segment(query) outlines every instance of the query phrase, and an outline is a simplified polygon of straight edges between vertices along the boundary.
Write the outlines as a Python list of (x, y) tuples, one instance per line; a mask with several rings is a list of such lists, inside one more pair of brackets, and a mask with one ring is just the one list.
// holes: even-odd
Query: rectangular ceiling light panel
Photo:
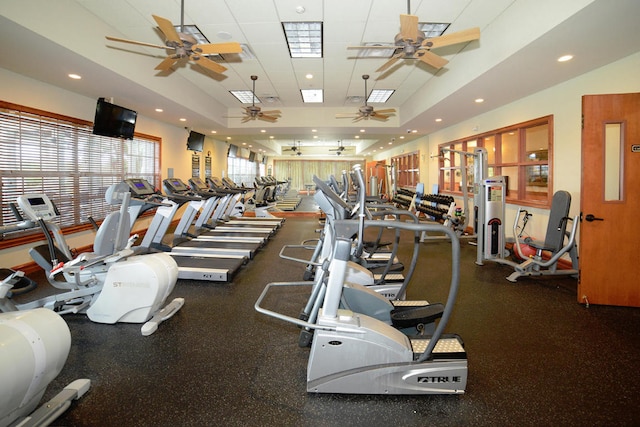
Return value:
[(302, 89), (301, 92), (303, 100), (303, 102), (308, 103), (322, 103), (323, 101), (323, 91), (320, 89)]
[(419, 30), (423, 32), (426, 38), (430, 38), (439, 36), (443, 34), (450, 25), (450, 23), (437, 23), (423, 22), (418, 24)]
[(229, 92), (241, 102), (241, 103), (246, 104), (259, 103), (261, 102), (258, 98), (253, 95), (252, 91), (246, 90), (232, 90)]
[(322, 34), (322, 22), (283, 22), (282, 25), (288, 45), (291, 57), (294, 58), (323, 58), (322, 45), (323, 41)]
[(372, 90), (367, 100), (367, 102), (374, 103), (385, 103), (391, 96), (394, 92), (394, 90), (380, 89), (376, 89)]

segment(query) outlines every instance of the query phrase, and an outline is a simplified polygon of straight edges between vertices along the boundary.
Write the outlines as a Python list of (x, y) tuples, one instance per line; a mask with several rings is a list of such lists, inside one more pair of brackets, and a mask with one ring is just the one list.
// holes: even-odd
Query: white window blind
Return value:
[(0, 200), (2, 204), (2, 213), (0, 220), (2, 225), (14, 223), (16, 219), (8, 206), (20, 195), (27, 193), (45, 193), (57, 206), (61, 214), (59, 221), (61, 227), (74, 226), (87, 223), (89, 215), (98, 221), (115, 208), (106, 203), (104, 198), (107, 187), (128, 177), (143, 177), (158, 186), (160, 175), (160, 144), (158, 139), (135, 137), (132, 141), (93, 135), (91, 123), (50, 113), (0, 102)]

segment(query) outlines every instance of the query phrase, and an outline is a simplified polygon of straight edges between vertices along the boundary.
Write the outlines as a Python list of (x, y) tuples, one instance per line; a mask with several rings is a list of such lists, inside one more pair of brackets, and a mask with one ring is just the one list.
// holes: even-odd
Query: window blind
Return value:
[(89, 215), (95, 219), (102, 219), (115, 208), (107, 204), (104, 197), (107, 187), (129, 177), (142, 177), (157, 185), (160, 177), (160, 139), (135, 137), (132, 141), (93, 135), (91, 123), (46, 112), (5, 103), (0, 103), (0, 199), (2, 206), (0, 226), (17, 222), (9, 206), (20, 195), (28, 193), (45, 193), (57, 206), (60, 212), (59, 225), (64, 228), (88, 223)]

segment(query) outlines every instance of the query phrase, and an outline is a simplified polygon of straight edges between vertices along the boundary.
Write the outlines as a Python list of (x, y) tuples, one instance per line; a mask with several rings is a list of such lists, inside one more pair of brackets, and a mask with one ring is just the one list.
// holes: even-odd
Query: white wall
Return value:
[[(429, 155), (436, 154), (439, 144), (455, 140), (548, 115), (554, 115), (553, 191), (566, 190), (572, 194), (571, 216), (580, 213), (581, 169), (581, 104), (583, 95), (592, 94), (621, 93), (640, 92), (640, 52), (623, 59), (550, 88), (424, 137), (413, 143), (401, 146), (374, 158), (374, 160), (387, 159), (400, 154), (420, 150), (420, 174), (427, 190), (438, 181), (438, 159), (430, 159)], [(542, 238), (545, 232), (548, 219), (548, 211), (540, 209), (527, 208), (534, 216), (526, 227), (532, 236)], [(512, 228), (517, 206), (507, 205), (506, 232), (507, 236), (512, 236)]]

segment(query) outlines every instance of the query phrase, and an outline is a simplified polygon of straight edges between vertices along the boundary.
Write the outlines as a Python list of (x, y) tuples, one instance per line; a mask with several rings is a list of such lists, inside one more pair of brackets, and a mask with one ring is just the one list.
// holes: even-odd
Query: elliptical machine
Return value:
[[(131, 248), (136, 236), (128, 238), (130, 230), (128, 210), (130, 194), (126, 185), (121, 183), (112, 185), (107, 193), (107, 201), (111, 204), (121, 204), (120, 210), (107, 215), (97, 234), (95, 247), (98, 251), (73, 257), (58, 225), (53, 221), (58, 215), (55, 204), (43, 193), (18, 196), (17, 203), (28, 220), (40, 225), (47, 241), (46, 249), (42, 247), (33, 247), (29, 252), (32, 257), (47, 273), (47, 278), (51, 286), (67, 291), (24, 304), (14, 304), (11, 300), (3, 299), (0, 308), (4, 311), (24, 310), (43, 307), (53, 310), (60, 314), (75, 313), (86, 313), (90, 320), (99, 323), (113, 324), (117, 322), (134, 323), (144, 323), (141, 330), (143, 335), (149, 335), (156, 331), (159, 324), (174, 315), (184, 304), (184, 298), (177, 298), (163, 308), (162, 306), (176, 284), (178, 271), (176, 263), (169, 255), (162, 253), (135, 256)], [(103, 239), (112, 239), (105, 243)], [(45, 253), (50, 255), (48, 260)]]

